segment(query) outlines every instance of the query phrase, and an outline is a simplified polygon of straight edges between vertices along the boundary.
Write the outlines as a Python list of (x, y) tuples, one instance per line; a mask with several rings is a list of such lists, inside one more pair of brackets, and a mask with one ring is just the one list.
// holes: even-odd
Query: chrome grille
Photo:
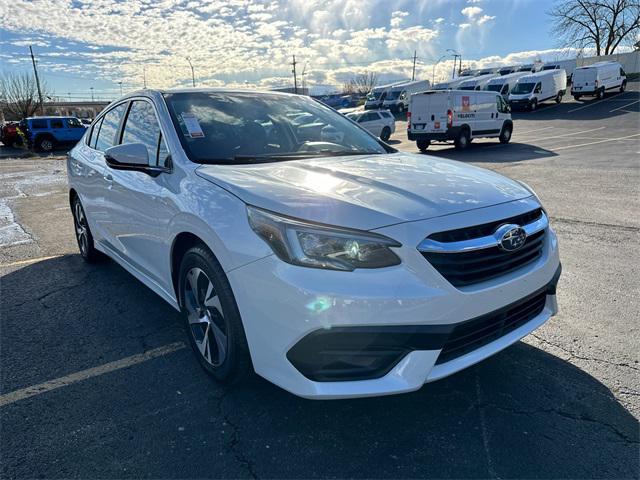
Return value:
[[(456, 287), (467, 286), (501, 276), (521, 268), (539, 258), (542, 254), (548, 221), (546, 214), (540, 208), (518, 216), (461, 229), (435, 233), (426, 238), (418, 247), (425, 259), (445, 278)], [(499, 247), (500, 239), (493, 234), (504, 224), (514, 224), (522, 226), (527, 234), (527, 239), (522, 247), (514, 251), (506, 251)]]

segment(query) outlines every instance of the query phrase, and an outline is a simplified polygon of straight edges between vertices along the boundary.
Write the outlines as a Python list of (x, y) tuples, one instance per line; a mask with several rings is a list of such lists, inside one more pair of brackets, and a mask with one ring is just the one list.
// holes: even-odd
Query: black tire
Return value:
[(37, 151), (49, 152), (53, 151), (55, 147), (55, 141), (52, 137), (46, 136), (42, 136), (37, 139), (35, 144)]
[(627, 83), (626, 80), (624, 81), (623, 81), (621, 85), (619, 91), (621, 92), (619, 93), (623, 93), (626, 89), (626, 87)]
[(458, 150), (463, 150), (467, 149), (470, 143), (471, 143), (469, 130), (466, 128), (462, 128), (454, 142), (455, 148)]
[(535, 98), (530, 102), (529, 107), (530, 111), (534, 111), (537, 109), (538, 103), (537, 98)]
[(555, 98), (555, 102), (558, 104), (562, 102), (563, 95), (562, 92), (558, 92), (557, 96)]
[(499, 140), (501, 144), (508, 144), (510, 141), (512, 134), (512, 130), (513, 128), (511, 124), (505, 124), (503, 126), (499, 136)]
[(602, 100), (603, 99), (605, 94), (604, 89), (605, 88), (600, 88), (602, 89), (599, 89), (596, 95), (596, 99), (598, 100)]
[(380, 135), (380, 139), (386, 142), (387, 141), (388, 141), (391, 135), (391, 130), (389, 127), (385, 126), (382, 131)]
[[(179, 274), (179, 291), (181, 308), (184, 314), (186, 331), (190, 344), (203, 369), (219, 382), (232, 384), (241, 381), (252, 369), (248, 345), (241, 319), (230, 285), (220, 265), (208, 248), (201, 244), (188, 250), (182, 258)], [(207, 293), (209, 284), (213, 287), (207, 298)], [(224, 340), (217, 335), (223, 334)], [(203, 336), (199, 342), (197, 336)]]
[(573, 98), (577, 101), (579, 101), (581, 97), (579, 96), (581, 95), (574, 95)]
[(88, 223), (84, 209), (78, 196), (75, 195), (71, 203), (73, 219), (74, 219), (74, 230), (81, 257), (88, 263), (94, 263), (101, 259), (101, 254), (95, 249), (94, 242)]
[(416, 143), (419, 150), (419, 151), (424, 152), (427, 150), (430, 145), (430, 140), (418, 140)]

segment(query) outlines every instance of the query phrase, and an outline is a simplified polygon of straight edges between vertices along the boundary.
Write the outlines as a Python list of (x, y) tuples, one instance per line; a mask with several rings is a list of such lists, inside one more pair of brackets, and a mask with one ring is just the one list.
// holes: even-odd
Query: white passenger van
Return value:
[(465, 80), (458, 85), (457, 89), (462, 90), (482, 90), (488, 84), (490, 80), (499, 76), (499, 74), (495, 73), (491, 73), (489, 74), (485, 74), (470, 78)]
[(511, 91), (508, 98), (511, 108), (527, 108), (531, 110), (535, 110), (540, 102), (550, 99), (554, 99), (556, 103), (560, 103), (566, 91), (567, 78), (566, 73), (563, 69), (556, 69), (552, 70), (542, 71), (520, 77)]
[(482, 137), (498, 137), (501, 143), (509, 143), (513, 129), (509, 105), (496, 92), (481, 91), (442, 90), (432, 90), (412, 95), (408, 115), (408, 140), (416, 141), (419, 151), (425, 151), (432, 141), (454, 141), (456, 149), (466, 149), (473, 138)]
[(575, 69), (571, 93), (577, 101), (583, 95), (594, 96), (599, 99), (602, 99), (606, 90), (618, 89), (620, 92), (624, 92), (626, 88), (626, 75), (619, 62), (600, 62), (587, 66)]
[(382, 108), (390, 110), (392, 112), (403, 112), (407, 111), (411, 94), (421, 91), (429, 90), (430, 82), (427, 80), (422, 80), (420, 81), (413, 81), (395, 85), (387, 90), (385, 98), (382, 104)]
[(526, 72), (513, 72), (515, 73), (510, 73), (490, 79), (486, 86), (485, 85), (484, 90), (491, 91), (501, 94), (505, 100), (508, 100), (508, 95), (515, 85), (518, 79), (529, 74)]
[(369, 93), (366, 98), (364, 106), (365, 110), (373, 109), (377, 109), (381, 108), (383, 102), (386, 97), (387, 91), (391, 88), (397, 85), (401, 85), (403, 82), (397, 82), (395, 83), (379, 86), (374, 87)]

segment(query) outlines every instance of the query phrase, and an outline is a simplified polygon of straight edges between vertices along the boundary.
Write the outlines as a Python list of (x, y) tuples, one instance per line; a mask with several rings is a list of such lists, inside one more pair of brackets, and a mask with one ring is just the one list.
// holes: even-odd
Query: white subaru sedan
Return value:
[[(87, 262), (108, 255), (184, 315), (187, 337), (202, 367), (220, 382), (236, 382), (252, 370), (290, 392), (307, 398), (343, 398), (408, 392), (470, 366), (518, 341), (557, 313), (556, 288), (560, 274), (557, 240), (538, 198), (528, 186), (492, 172), (453, 161), (398, 152), (344, 116), (308, 98), (289, 94), (211, 89), (137, 91), (113, 103), (100, 114), (68, 157), (70, 201), (80, 253)], [(315, 121), (299, 124), (292, 120), (308, 113)]]

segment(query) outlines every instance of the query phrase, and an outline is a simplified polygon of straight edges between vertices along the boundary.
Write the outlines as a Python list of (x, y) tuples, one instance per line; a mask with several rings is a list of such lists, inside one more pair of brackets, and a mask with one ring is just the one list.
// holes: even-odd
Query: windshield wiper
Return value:
[(341, 156), (369, 155), (386, 153), (385, 152), (369, 151), (330, 151), (320, 150), (322, 151), (302, 152), (292, 152), (272, 154), (238, 155), (231, 158), (209, 159), (200, 159), (201, 163), (211, 164), (232, 165), (244, 164), (265, 163), (279, 161), (326, 157)]

